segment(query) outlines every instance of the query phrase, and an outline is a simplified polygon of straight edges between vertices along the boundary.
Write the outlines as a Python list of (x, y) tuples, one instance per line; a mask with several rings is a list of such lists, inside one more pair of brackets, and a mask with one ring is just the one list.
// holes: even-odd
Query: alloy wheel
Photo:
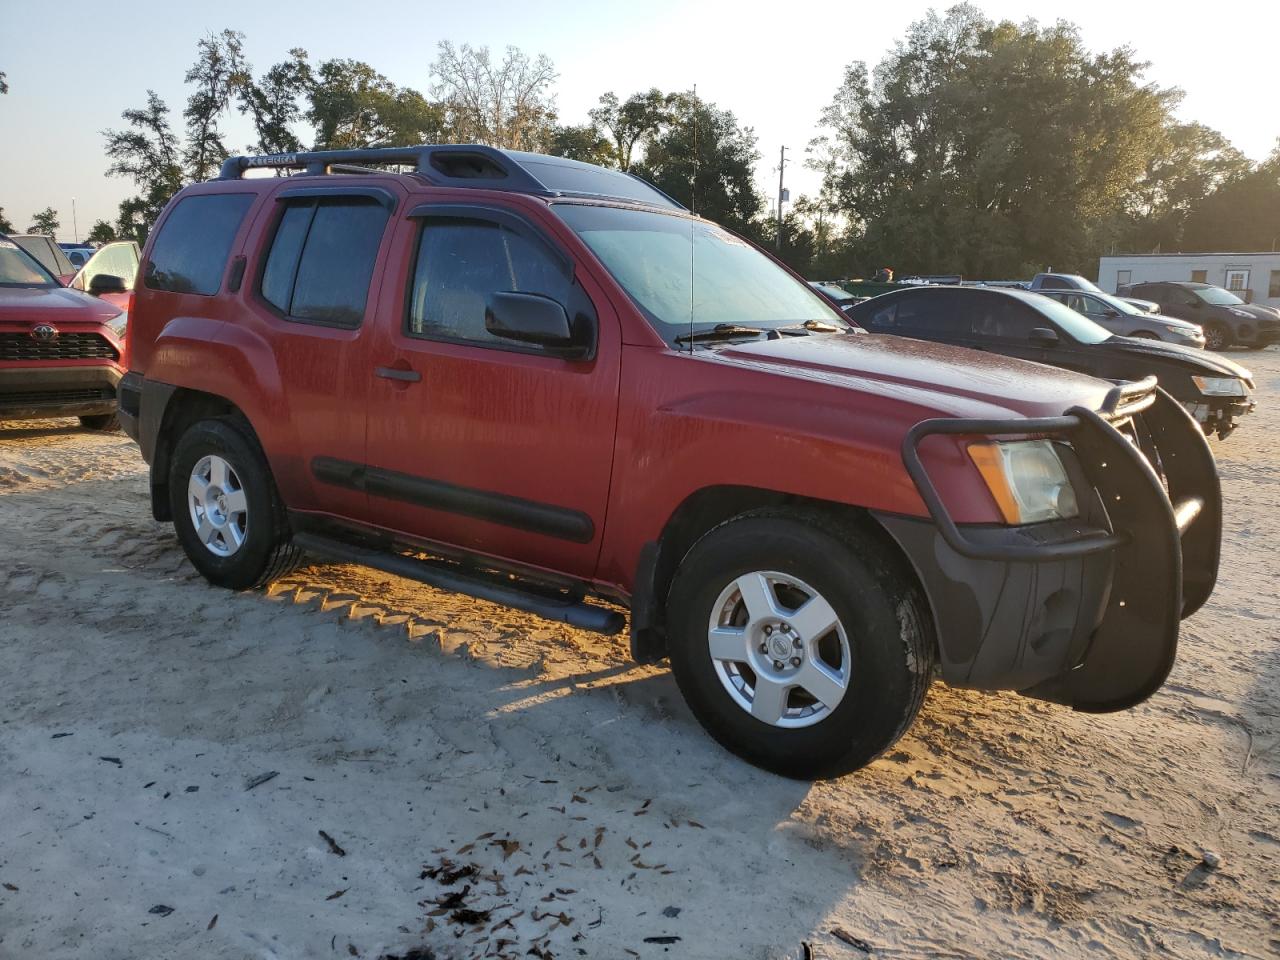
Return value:
[(724, 588), (713, 606), (708, 626), (708, 649), (718, 678), (733, 701), (754, 718), (777, 728), (802, 728), (823, 721), (842, 701), (850, 685), (851, 655), (847, 634), (832, 605), (814, 588), (796, 577), (773, 571), (754, 571), (737, 577)]
[(222, 558), (230, 557), (238, 551), (244, 543), (248, 532), (248, 509), (247, 498), (238, 474), (229, 462), (217, 455), (207, 455), (198, 461), (193, 468), (188, 486), (188, 503), (192, 524), (198, 538), (211, 553)]

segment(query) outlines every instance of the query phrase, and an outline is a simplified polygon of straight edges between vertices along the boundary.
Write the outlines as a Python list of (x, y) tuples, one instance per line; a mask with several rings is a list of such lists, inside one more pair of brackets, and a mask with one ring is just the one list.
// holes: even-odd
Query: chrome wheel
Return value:
[(246, 539), (248, 528), (247, 499), (240, 479), (231, 464), (217, 455), (208, 455), (199, 460), (192, 470), (188, 486), (188, 504), (192, 524), (198, 538), (211, 553), (222, 558), (230, 557), (238, 551)]
[(845, 630), (830, 603), (815, 589), (795, 577), (772, 571), (757, 571), (738, 576), (721, 593), (713, 607), (708, 626), (709, 652), (718, 678), (736, 704), (757, 719), (775, 727), (796, 728), (810, 726), (826, 718), (842, 702), (850, 682), (851, 654)]

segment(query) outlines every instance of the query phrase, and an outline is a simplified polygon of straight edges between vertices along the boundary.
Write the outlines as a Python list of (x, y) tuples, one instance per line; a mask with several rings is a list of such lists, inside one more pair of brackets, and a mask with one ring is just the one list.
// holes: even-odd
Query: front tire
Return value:
[(1219, 322), (1212, 322), (1204, 326), (1204, 332), (1206, 339), (1205, 348), (1214, 351), (1221, 351), (1231, 344), (1232, 340), (1231, 332), (1226, 325)]
[(172, 459), (169, 483), (170, 507), (177, 536), (193, 566), (212, 584), (234, 589), (259, 586), (286, 573), (296, 565), (301, 553), (291, 545), (286, 518), (264, 455), (250, 433), (228, 419), (199, 421), (188, 428), (179, 440)]
[(771, 510), (750, 512), (721, 525), (700, 539), (681, 562), (670, 590), (668, 616), (670, 658), (676, 681), (695, 715), (717, 741), (749, 762), (782, 775), (802, 779), (837, 776), (864, 767), (896, 742), (914, 721), (929, 685), (935, 656), (932, 626), (922, 592), (904, 560), (876, 531), (819, 513)]

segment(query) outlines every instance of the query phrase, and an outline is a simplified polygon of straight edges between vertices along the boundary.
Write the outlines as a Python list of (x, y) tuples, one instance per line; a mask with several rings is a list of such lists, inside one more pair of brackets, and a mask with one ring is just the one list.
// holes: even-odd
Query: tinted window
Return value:
[[(1033, 328), (1050, 326), (1045, 319), (1014, 298), (981, 294), (972, 298), (967, 310), (968, 318), (973, 333), (978, 337), (1023, 340), (1028, 339)], [(1046, 299), (1045, 304), (1063, 309), (1062, 305)]]
[(145, 274), (145, 284), (148, 288), (177, 293), (190, 293), (208, 296), (218, 293), (231, 247), (242, 220), (254, 199), (253, 194), (218, 194), (183, 198), (170, 213), (152, 246)]
[(285, 208), (268, 256), (261, 286), (263, 297), (292, 319), (345, 327), (359, 326), (364, 316), (372, 274), (389, 213), (384, 206), (369, 198), (330, 198), (291, 205)]
[(408, 313), (408, 331), (411, 335), (499, 344), (510, 347), (512, 342), (491, 335), (484, 324), (490, 295), (497, 292), (517, 292), (543, 295), (568, 306), (573, 281), (566, 267), (538, 240), (486, 219), (427, 218), (423, 222)]

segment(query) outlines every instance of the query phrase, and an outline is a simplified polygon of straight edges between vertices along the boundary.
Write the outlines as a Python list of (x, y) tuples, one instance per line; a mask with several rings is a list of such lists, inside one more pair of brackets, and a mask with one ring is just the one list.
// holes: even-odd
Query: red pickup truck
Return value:
[[(645, 663), (667, 658), (694, 713), (719, 742), (753, 762), (792, 777), (832, 776), (868, 764), (908, 729), (934, 676), (957, 686), (1012, 690), (1086, 711), (1124, 710), (1155, 692), (1173, 666), (1180, 621), (1207, 600), (1216, 580), (1221, 518), (1215, 463), (1195, 422), (1151, 381), (1123, 386), (1020, 361), (862, 332), (771, 257), (629, 175), (567, 160), (473, 145), (230, 157), (217, 180), (187, 187), (166, 207), (146, 247), (131, 320), (129, 370), (121, 386), (121, 419), (150, 464), (154, 516), (173, 523), (191, 563), (212, 582), (239, 589), (265, 582), (309, 554), (355, 562), (609, 634), (629, 624), (633, 656)], [(292, 172), (288, 177), (245, 176), (259, 167)]]

